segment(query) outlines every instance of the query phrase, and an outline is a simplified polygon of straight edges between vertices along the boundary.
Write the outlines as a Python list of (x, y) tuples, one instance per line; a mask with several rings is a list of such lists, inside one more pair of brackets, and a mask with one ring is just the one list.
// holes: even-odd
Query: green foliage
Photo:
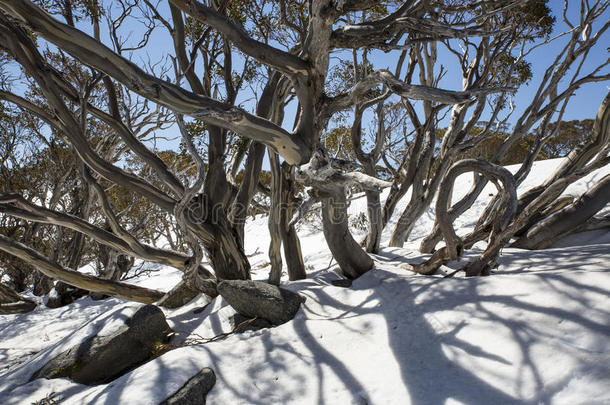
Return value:
[(547, 4), (550, 0), (535, 0), (533, 1), (529, 1), (522, 6), (512, 11), (514, 18), (521, 23), (521, 25), (530, 27), (533, 29), (532, 36), (534, 38), (539, 38), (548, 37), (552, 32), (553, 27), (557, 19), (551, 14), (551, 10)]
[[(563, 121), (559, 123), (553, 123), (549, 125), (548, 131), (553, 132), (557, 130), (556, 134), (547, 141), (542, 148), (536, 160), (550, 159), (564, 157), (580, 143), (584, 140), (592, 138), (594, 119), (583, 120)], [(485, 140), (476, 147), (466, 152), (462, 157), (465, 158), (478, 158), (490, 160), (500, 146), (510, 134), (503, 131), (498, 131), (496, 135)], [(535, 139), (532, 133), (516, 141), (500, 164), (507, 165), (522, 163), (528, 153), (533, 147)], [(469, 136), (476, 137), (483, 129), (475, 127)]]
[[(342, 93), (346, 92), (352, 88), (355, 82), (354, 71), (354, 65), (352, 61), (342, 60), (339, 63), (331, 67), (329, 72), (328, 79), (326, 82), (326, 93), (331, 96), (335, 96)], [(364, 63), (360, 63), (357, 67), (360, 77), (365, 77), (374, 71), (373, 64), (367, 61)], [(377, 89), (375, 95), (381, 95), (381, 90)]]
[(342, 158), (351, 158), (353, 154), (353, 151), (351, 143), (351, 133), (350, 135), (351, 127), (344, 125), (340, 125), (324, 133), (322, 137), (322, 142), (323, 144), (331, 155)]
[(554, 123), (549, 125), (549, 130), (553, 131), (557, 130), (557, 133), (544, 145), (543, 149), (549, 157), (562, 157), (566, 156), (581, 142), (585, 140), (591, 140), (593, 136), (594, 119), (587, 119), (583, 120), (561, 121), (559, 124), (559, 128), (557, 128), (558, 124)]
[(363, 212), (361, 212), (356, 215), (349, 218), (350, 227), (360, 231), (365, 232), (368, 230), (368, 219), (367, 215)]
[[(510, 134), (502, 131), (498, 131), (495, 136), (486, 139), (474, 148), (467, 151), (460, 158), (474, 158), (486, 160), (491, 160), (498, 149)], [(502, 165), (508, 165), (522, 163), (534, 144), (534, 139), (533, 134), (520, 139), (512, 145), (501, 162)], [(537, 159), (542, 160), (550, 158), (542, 150)], [(472, 131), (477, 134), (481, 132), (481, 128), (476, 128)], [(470, 136), (476, 136), (474, 133)]]
[(494, 78), (493, 82), (512, 87), (517, 87), (528, 82), (532, 77), (531, 64), (524, 60), (517, 60), (517, 58), (507, 53), (500, 53), (494, 60), (494, 64), (491, 69), (491, 72)]
[(37, 0), (36, 2), (46, 10), (50, 15), (61, 15), (68, 21), (75, 23), (84, 18), (94, 18), (98, 20), (102, 16), (104, 11), (97, 0), (73, 0), (69, 1), (49, 0)]

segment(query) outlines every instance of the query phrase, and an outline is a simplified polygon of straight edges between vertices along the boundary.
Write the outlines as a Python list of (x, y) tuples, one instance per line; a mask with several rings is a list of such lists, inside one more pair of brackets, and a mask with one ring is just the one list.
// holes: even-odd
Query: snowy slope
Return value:
[[(65, 379), (26, 381), (47, 359), (96, 333), (109, 334), (136, 308), (117, 299), (95, 302), (87, 298), (55, 310), (40, 308), (30, 314), (3, 316), (0, 322), (0, 359), (5, 365), (0, 370), (0, 404), (29, 404), (55, 392), (63, 404), (156, 404), (171, 394), (202, 367), (212, 367), (219, 380), (208, 396), (209, 404), (460, 404), (548, 403), (559, 404), (610, 404), (610, 310), (607, 303), (610, 292), (610, 233), (599, 232), (576, 236), (559, 243), (557, 248), (533, 252), (508, 248), (503, 251), (499, 267), (492, 277), (467, 279), (417, 276), (402, 269), (404, 263), (422, 260), (415, 248), (433, 222), (433, 211), (419, 221), (405, 249), (386, 248), (376, 259), (375, 269), (355, 281), (350, 289), (332, 286), (330, 281), (339, 277), (320, 231), (305, 224), (300, 231), (305, 259), (311, 278), (286, 286), (307, 298), (295, 320), (275, 328), (229, 336), (217, 342), (175, 349), (107, 385), (88, 388)], [(179, 340), (195, 336), (211, 337), (231, 329), (228, 319), (234, 311), (219, 297), (202, 311), (197, 310), (207, 303), (201, 298), (180, 309), (165, 312)], [(259, 216), (246, 225), (246, 250), (251, 256), (254, 278), (264, 279), (268, 271), (266, 217)], [(138, 283), (165, 290), (177, 282), (179, 274), (168, 269)], [(520, 191), (541, 183), (558, 161), (538, 162)], [(494, 190), (492, 186), (469, 212), (458, 220), (463, 232), (476, 221), (476, 216)], [(578, 194), (591, 184), (591, 180), (610, 171), (607, 167), (569, 188), (568, 193)], [(456, 190), (467, 190), (471, 176), (460, 177)], [(354, 213), (365, 208), (364, 199), (356, 199), (349, 210)], [(391, 231), (390, 225), (384, 234), (386, 241)]]

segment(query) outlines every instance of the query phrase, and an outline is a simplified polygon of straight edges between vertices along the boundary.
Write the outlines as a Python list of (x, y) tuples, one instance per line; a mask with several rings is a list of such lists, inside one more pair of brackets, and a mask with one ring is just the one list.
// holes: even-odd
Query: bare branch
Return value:
[(297, 56), (280, 50), (262, 42), (256, 41), (247, 34), (243, 28), (230, 21), (226, 16), (210, 8), (195, 0), (170, 0), (172, 4), (199, 21), (214, 28), (225, 35), (232, 42), (243, 52), (253, 57), (262, 63), (287, 74), (296, 74), (309, 75), (309, 64)]
[(70, 285), (90, 291), (97, 292), (128, 300), (140, 302), (148, 304), (156, 301), (164, 296), (162, 292), (120, 282), (102, 279), (73, 270), (65, 268), (30, 248), (3, 235), (0, 235), (0, 250), (19, 258), (33, 265), (40, 271), (47, 276), (58, 280)]
[(240, 108), (226, 104), (205, 96), (197, 95), (171, 83), (157, 78), (145, 72), (129, 60), (118, 55), (98, 41), (82, 32), (56, 20), (29, 0), (0, 0), (0, 9), (12, 16), (24, 21), (28, 26), (47, 40), (64, 50), (87, 65), (108, 74), (131, 90), (143, 97), (167, 107), (175, 112), (197, 118), (266, 144), (273, 148), (290, 163), (297, 165), (307, 161), (310, 154), (309, 148), (302, 139), (291, 134), (279, 126), (265, 119), (253, 115)]

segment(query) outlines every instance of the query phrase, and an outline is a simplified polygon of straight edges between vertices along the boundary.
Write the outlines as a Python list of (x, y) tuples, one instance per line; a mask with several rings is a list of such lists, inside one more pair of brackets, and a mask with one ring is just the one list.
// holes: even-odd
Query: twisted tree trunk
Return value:
[(282, 241), (281, 237), (282, 219), (281, 188), (282, 184), (281, 175), (281, 170), (278, 155), (269, 149), (269, 157), (272, 176), (270, 206), (268, 221), (268, 227), (270, 234), (270, 243), (268, 253), (271, 264), (271, 269), (269, 275), (269, 282), (276, 285), (280, 284), (282, 269), (281, 247)]
[(295, 184), (293, 167), (284, 161), (281, 166), (281, 206), (282, 206), (279, 231), (283, 246), (284, 256), (286, 263), (289, 280), (292, 281), (306, 278), (306, 272), (302, 254), (300, 241), (294, 225), (291, 221), (297, 209), (294, 199), (294, 190)]
[(563, 237), (573, 232), (590, 219), (610, 202), (610, 175), (606, 175), (603, 179), (596, 184), (573, 203), (559, 212), (539, 222), (530, 229), (527, 233), (511, 245), (514, 247), (529, 249), (545, 249)]
[(354, 279), (360, 276), (372, 268), (374, 263), (370, 257), (353, 238), (349, 230), (348, 225), (347, 202), (344, 190), (334, 190), (330, 189), (321, 193), (323, 228), (324, 235), (333, 256), (337, 262), (343, 274), (348, 278)]
[[(412, 267), (412, 270), (421, 274), (432, 274), (443, 264), (451, 260), (455, 260), (463, 255), (464, 247), (464, 240), (456, 234), (452, 224), (453, 219), (449, 211), (450, 201), (455, 181), (458, 176), (469, 171), (475, 171), (483, 175), (493, 182), (502, 194), (502, 202), (494, 214), (495, 216), (492, 222), (492, 239), (498, 234), (503, 232), (515, 215), (517, 207), (517, 197), (514, 178), (510, 172), (502, 167), (481, 160), (467, 159), (454, 164), (449, 170), (441, 183), (436, 205), (436, 216), (446, 245), (435, 252), (430, 259), (423, 263)], [(468, 266), (467, 271), (468, 276), (484, 274), (484, 266), (480, 265)], [(487, 260), (484, 264), (488, 264), (497, 252), (489, 249), (483, 252)], [(502, 183), (502, 189), (499, 188), (499, 183)], [(495, 246), (490, 240), (490, 245)]]

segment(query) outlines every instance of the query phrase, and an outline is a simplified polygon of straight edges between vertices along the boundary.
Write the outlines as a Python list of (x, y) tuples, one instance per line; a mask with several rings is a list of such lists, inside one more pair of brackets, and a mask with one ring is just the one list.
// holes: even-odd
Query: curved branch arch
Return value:
[(506, 228), (517, 212), (517, 195), (514, 177), (508, 170), (500, 166), (485, 161), (473, 159), (466, 159), (456, 163), (451, 167), (441, 183), (435, 209), (439, 225), (446, 245), (437, 251), (426, 262), (411, 267), (414, 272), (427, 275), (432, 274), (443, 264), (449, 261), (457, 259), (462, 256), (464, 247), (464, 240), (458, 236), (453, 227), (453, 222), (449, 210), (449, 205), (456, 179), (460, 175), (472, 171), (480, 173), (491, 181), (502, 195), (501, 203), (492, 222), (493, 231), (492, 236)]

